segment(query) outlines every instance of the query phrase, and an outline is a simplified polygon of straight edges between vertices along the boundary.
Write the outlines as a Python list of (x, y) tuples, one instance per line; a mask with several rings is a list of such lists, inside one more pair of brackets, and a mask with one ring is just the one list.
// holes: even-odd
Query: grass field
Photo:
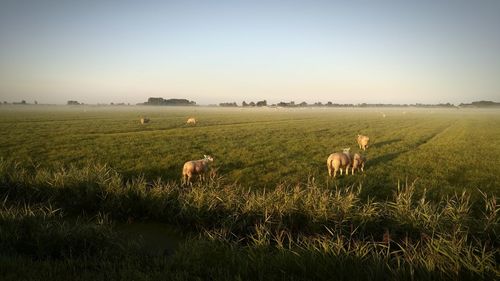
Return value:
[[(259, 280), (282, 279), (329, 279), (335, 275), (339, 280), (434, 279), (488, 279), (500, 277), (498, 242), (500, 206), (495, 202), (500, 193), (500, 110), (430, 109), (329, 109), (325, 108), (287, 109), (261, 108), (256, 109), (147, 107), (39, 106), (35, 107), (1, 106), (0, 111), (0, 171), (2, 207), (0, 214), (0, 264), (4, 265), (0, 272), (13, 279), (41, 275), (43, 279), (54, 279), (58, 276), (78, 276), (82, 279), (153, 279), (168, 275), (169, 279), (190, 280), (199, 278)], [(113, 225), (127, 221), (155, 221), (174, 226), (189, 237), (174, 251), (165, 256), (144, 254), (137, 245), (122, 237)], [(358, 133), (370, 136), (370, 146), (364, 154), (368, 160), (364, 172), (329, 180), (325, 161), (329, 154), (351, 146), (351, 152), (359, 152), (355, 138)], [(217, 175), (207, 182), (188, 187), (180, 187), (182, 165), (185, 161), (202, 158), (204, 154), (212, 154)], [(199, 120), (195, 127), (184, 125), (188, 116), (194, 116)], [(149, 116), (151, 123), (144, 125), (139, 124), (139, 116)], [(29, 267), (32, 271), (22, 272), (23, 267)]]
[[(108, 164), (122, 174), (131, 178), (143, 175), (150, 181), (159, 177), (167, 181), (179, 181), (183, 163), (188, 160), (199, 159), (205, 154), (213, 155), (219, 174), (231, 182), (236, 181), (246, 187), (255, 188), (272, 187), (284, 181), (293, 184), (307, 181), (309, 176), (322, 184), (327, 181), (326, 157), (331, 153), (350, 146), (353, 152), (359, 151), (355, 139), (358, 133), (371, 136), (371, 147), (364, 153), (368, 159), (366, 174), (330, 182), (339, 185), (361, 184), (366, 191), (374, 196), (389, 197), (399, 181), (416, 180), (418, 187), (427, 188), (430, 193), (444, 194), (479, 189), (499, 195), (500, 177), (500, 113), (496, 111), (434, 110), (413, 110), (401, 109), (385, 110), (386, 118), (373, 109), (356, 110), (350, 109), (324, 109), (282, 110), (270, 109), (158, 108), (132, 107), (125, 109), (93, 107), (59, 108), (43, 108), (34, 110), (1, 109), (0, 114), (0, 130), (5, 133), (0, 142), (0, 157), (52, 168), (66, 167), (71, 164), (80, 166), (90, 162)], [(187, 127), (184, 123), (187, 116), (195, 116), (199, 119), (197, 127)], [(153, 120), (150, 124), (140, 125), (138, 121), (140, 115), (147, 115)]]

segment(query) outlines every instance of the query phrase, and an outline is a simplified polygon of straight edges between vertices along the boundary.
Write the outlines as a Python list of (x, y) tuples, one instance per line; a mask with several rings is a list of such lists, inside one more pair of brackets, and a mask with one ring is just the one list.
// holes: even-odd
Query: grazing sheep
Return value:
[(148, 118), (143, 117), (140, 119), (140, 123), (142, 124), (149, 123), (150, 119)]
[(342, 153), (334, 153), (329, 156), (327, 160), (327, 164), (329, 176), (331, 177), (332, 175), (332, 170), (333, 172), (333, 176), (335, 179), (337, 171), (340, 170), (340, 174), (342, 175), (343, 171), (344, 168), (347, 176), (352, 161), (351, 160), (352, 158), (350, 154), (350, 148), (345, 148)]
[(199, 175), (201, 180), (202, 179), (203, 179), (205, 174), (208, 172), (209, 168), (209, 164), (213, 162), (213, 158), (212, 157), (208, 155), (204, 155), (204, 158), (200, 160), (195, 160), (186, 162), (183, 167), (182, 176), (183, 184), (190, 183), (191, 183), (191, 179), (193, 175)]
[(363, 135), (359, 135), (359, 133), (357, 137), (357, 142), (359, 146), (359, 148), (363, 148), (361, 149), (366, 150), (366, 148), (368, 148), (369, 137)]
[(189, 117), (186, 123), (188, 125), (196, 125), (196, 119), (194, 117), (190, 117), (190, 119)]
[(361, 169), (362, 172), (364, 172), (364, 167), (366, 160), (366, 158), (362, 155), (358, 153), (355, 153), (353, 157), (352, 166), (352, 173), (350, 174), (354, 175), (354, 171), (357, 170)]

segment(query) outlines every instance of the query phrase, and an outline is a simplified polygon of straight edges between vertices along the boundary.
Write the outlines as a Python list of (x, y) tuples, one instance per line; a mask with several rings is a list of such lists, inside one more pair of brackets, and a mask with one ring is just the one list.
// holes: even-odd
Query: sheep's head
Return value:
[(350, 148), (344, 148), (343, 151), (345, 153), (349, 153), (350, 152)]
[(209, 155), (204, 155), (204, 159), (210, 162), (213, 162), (213, 157), (212, 157)]

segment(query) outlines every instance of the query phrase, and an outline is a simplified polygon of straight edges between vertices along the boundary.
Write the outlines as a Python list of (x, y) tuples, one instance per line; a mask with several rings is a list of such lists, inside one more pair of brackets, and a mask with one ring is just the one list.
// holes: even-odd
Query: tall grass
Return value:
[(0, 256), (27, 256), (36, 260), (45, 259), (61, 259), (84, 258), (123, 253), (126, 247), (132, 248), (132, 244), (128, 245), (126, 241), (120, 238), (116, 233), (112, 231), (112, 227), (106, 216), (102, 214), (97, 214), (90, 218), (75, 218), (69, 219), (65, 218), (61, 209), (55, 208), (49, 204), (13, 204), (8, 202), (7, 197), (0, 204)]
[(500, 276), (498, 261), (499, 206), (494, 196), (483, 193), (482, 203), (477, 203), (480, 213), (471, 212), (473, 204), (467, 191), (435, 200), (427, 200), (425, 192), (417, 195), (414, 184), (409, 182), (396, 188), (392, 200), (382, 201), (360, 198), (361, 186), (334, 187), (330, 188), (317, 184), (312, 178), (308, 182), (290, 185), (283, 183), (272, 189), (255, 190), (233, 183), (228, 183), (221, 177), (213, 177), (205, 182), (199, 182), (189, 188), (181, 187), (177, 182), (147, 181), (142, 176), (128, 181), (107, 165), (91, 164), (81, 167), (71, 166), (54, 171), (35, 166), (27, 167), (1, 159), (0, 164), (0, 193), (7, 202), (21, 202), (49, 206), (46, 213), (54, 217), (57, 213), (56, 208), (73, 215), (91, 215), (102, 214), (118, 220), (156, 220), (178, 225), (188, 231), (200, 233), (214, 243), (221, 243), (221, 249), (240, 248), (244, 250), (235, 256), (225, 253), (222, 258), (278, 259), (275, 263), (284, 263), (298, 260), (293, 255), (304, 255), (323, 262), (354, 260), (360, 263), (385, 264), (395, 276), (425, 276), (429, 274), (448, 278), (471, 277), (491, 278)]

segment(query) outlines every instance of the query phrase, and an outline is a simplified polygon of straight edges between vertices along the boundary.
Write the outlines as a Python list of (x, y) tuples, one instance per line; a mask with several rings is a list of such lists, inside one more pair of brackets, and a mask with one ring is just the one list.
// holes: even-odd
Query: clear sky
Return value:
[(57, 0), (0, 0), (0, 101), (21, 101), (47, 103), (64, 103), (71, 99), (87, 103), (144, 102), (148, 97), (185, 98), (204, 104), (234, 101), (255, 101), (265, 99), (269, 102), (290, 101), (354, 103), (409, 103), (468, 102), (476, 100), (500, 100), (500, 0), (365, 1), (205, 1)]

